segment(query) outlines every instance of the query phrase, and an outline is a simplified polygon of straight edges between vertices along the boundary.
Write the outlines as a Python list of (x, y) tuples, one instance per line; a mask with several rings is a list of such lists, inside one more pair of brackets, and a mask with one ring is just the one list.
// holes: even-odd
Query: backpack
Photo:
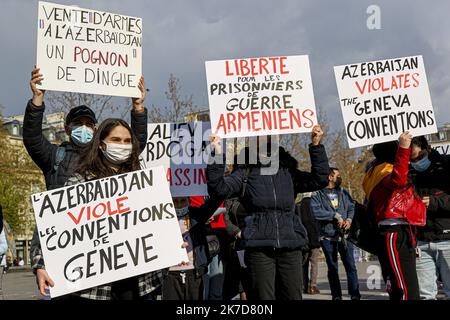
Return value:
[(58, 146), (56, 152), (55, 161), (51, 178), (52, 184), (54, 186), (58, 185), (58, 179), (59, 169), (61, 164), (64, 159), (66, 154), (66, 150), (64, 146), (63, 145), (59, 145), (61, 146)]
[(54, 168), (55, 173), (57, 173), (60, 165), (63, 160), (64, 160), (65, 156), (66, 150), (64, 146), (58, 146), (57, 151), (56, 149), (56, 154)]
[(244, 208), (241, 201), (243, 198), (245, 194), (248, 183), (248, 177), (250, 173), (251, 169), (251, 167), (246, 167), (244, 174), (242, 187), (239, 196), (234, 198), (229, 199), (225, 202), (225, 206), (230, 217), (231, 222), (235, 225), (238, 226), (239, 224), (239, 220), (238, 216), (242, 216), (243, 214)]

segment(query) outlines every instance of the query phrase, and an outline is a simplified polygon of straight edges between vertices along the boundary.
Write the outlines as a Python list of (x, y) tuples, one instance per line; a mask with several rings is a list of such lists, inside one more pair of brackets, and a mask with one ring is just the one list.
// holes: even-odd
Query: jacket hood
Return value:
[(387, 176), (392, 173), (393, 169), (393, 165), (389, 163), (385, 162), (384, 163), (371, 167), (364, 177), (362, 185), (364, 191), (366, 195), (366, 199), (369, 199), (371, 193), (376, 186)]

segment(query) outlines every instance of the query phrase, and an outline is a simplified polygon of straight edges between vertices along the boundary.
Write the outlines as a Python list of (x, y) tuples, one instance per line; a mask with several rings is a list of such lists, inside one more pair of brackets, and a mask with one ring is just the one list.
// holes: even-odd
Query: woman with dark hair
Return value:
[(373, 219), (377, 226), (376, 252), (382, 269), (383, 276), (391, 300), (419, 300), (419, 290), (416, 270), (415, 239), (410, 224), (409, 217), (400, 215), (398, 210), (403, 209), (415, 212), (412, 207), (404, 208), (396, 208), (390, 205), (395, 201), (400, 200), (404, 203), (412, 204), (419, 210), (423, 205), (421, 201), (417, 201), (410, 193), (404, 192), (410, 184), (408, 180), (408, 165), (411, 152), (410, 148), (412, 135), (405, 131), (399, 138), (399, 142), (394, 141), (378, 144), (373, 147), (375, 159), (369, 166), (363, 181), (363, 186), (366, 196), (368, 212), (373, 215)]
[[(79, 164), (75, 170), (75, 174), (67, 181), (66, 186), (81, 183), (87, 181), (133, 171), (140, 169), (139, 160), (138, 158), (140, 153), (139, 142), (128, 124), (121, 119), (116, 119), (110, 118), (102, 122), (95, 133), (91, 144), (82, 151)], [(117, 300), (150, 299), (152, 292), (161, 286), (163, 275), (162, 271), (158, 270), (150, 273), (117, 281), (112, 283), (99, 286), (71, 294), (64, 297), (69, 298), (83, 298), (99, 300)], [(47, 274), (45, 281), (44, 288), (48, 289), (48, 285), (53, 286), (53, 282)]]
[(76, 175), (69, 179), (68, 185), (73, 184), (74, 178), (82, 176), (83, 180), (97, 179), (117, 174), (134, 171), (140, 169), (139, 158), (139, 143), (127, 122), (121, 119), (110, 118), (102, 122), (93, 138), (90, 146), (84, 151), (78, 166), (75, 170)]

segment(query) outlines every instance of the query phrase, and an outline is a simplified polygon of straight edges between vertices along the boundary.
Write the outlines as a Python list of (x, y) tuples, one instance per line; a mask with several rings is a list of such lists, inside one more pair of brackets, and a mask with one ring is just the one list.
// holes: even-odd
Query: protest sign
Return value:
[(170, 185), (170, 190), (173, 197), (190, 196), (208, 196), (206, 178), (206, 168), (211, 151), (209, 140), (211, 130), (209, 122), (193, 122), (191, 123), (154, 123), (148, 124), (148, 139), (146, 147), (141, 154), (141, 162), (144, 167), (150, 167), (160, 165), (164, 166), (167, 170), (167, 179)]
[(435, 143), (431, 144), (432, 148), (433, 149), (440, 153), (442, 155), (450, 155), (450, 143), (446, 142), (448, 143)]
[(214, 61), (205, 62), (212, 131), (223, 138), (285, 134), (304, 132), (311, 132), (313, 127), (317, 122), (316, 112), (308, 56), (283, 56)]
[(44, 79), (38, 88), (51, 90), (130, 97), (140, 97), (138, 85), (142, 72), (142, 19), (123, 15), (39, 1), (37, 32), (37, 66), (41, 69)]
[(181, 248), (183, 241), (163, 167), (159, 166), (142, 170), (104, 178), (32, 195), (32, 201), (46, 268), (55, 285), (50, 291), (52, 297), (59, 296), (172, 266), (188, 260), (186, 250)]
[(335, 75), (349, 146), (352, 148), (390, 141), (397, 140), (401, 133), (407, 131), (416, 136), (437, 132), (437, 128), (429, 90), (422, 56), (413, 56), (386, 60), (359, 63), (334, 67)]

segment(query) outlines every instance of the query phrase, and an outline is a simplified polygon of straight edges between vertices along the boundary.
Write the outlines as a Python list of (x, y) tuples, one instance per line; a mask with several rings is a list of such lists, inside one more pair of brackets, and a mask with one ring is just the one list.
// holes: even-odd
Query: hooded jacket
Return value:
[[(243, 248), (256, 247), (264, 247), (298, 249), (307, 246), (307, 237), (305, 228), (302, 224), (299, 216), (295, 214), (295, 198), (297, 193), (314, 191), (323, 188), (327, 183), (329, 171), (328, 159), (323, 145), (315, 146), (310, 145), (309, 150), (312, 164), (311, 173), (302, 171), (296, 169), (297, 161), (282, 148), (279, 148), (279, 169), (275, 174), (265, 175), (261, 173), (264, 167), (261, 163), (239, 166), (228, 176), (224, 177), (225, 165), (216, 163), (207, 165), (207, 180), (209, 194), (227, 197), (240, 193), (247, 168), (249, 168), (245, 193), (240, 200), (246, 211), (246, 215), (241, 235)], [(247, 154), (249, 150), (243, 149)]]
[(418, 239), (428, 241), (450, 240), (450, 161), (449, 157), (441, 155), (436, 151), (432, 151), (429, 155), (429, 159), (431, 162), (430, 166), (425, 172), (419, 172), (414, 169), (410, 170), (410, 176), (417, 192), (422, 198), (427, 196), (431, 199), (427, 210), (426, 226), (418, 228)]

